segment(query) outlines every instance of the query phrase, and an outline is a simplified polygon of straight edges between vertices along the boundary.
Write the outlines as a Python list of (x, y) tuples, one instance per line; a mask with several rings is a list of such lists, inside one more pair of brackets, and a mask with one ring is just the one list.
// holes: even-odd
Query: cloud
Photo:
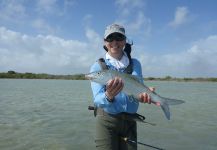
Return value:
[[(9, 70), (13, 70), (19, 72), (49, 73), (56, 74), (65, 74), (84, 73), (89, 72), (90, 65), (92, 65), (96, 60), (104, 55), (104, 52), (101, 46), (103, 44), (100, 36), (92, 29), (88, 27), (86, 29), (86, 33), (87, 41), (67, 40), (54, 36), (49, 35), (45, 36), (41, 35), (31, 36), (9, 30), (4, 27), (0, 27), (0, 71), (5, 72)], [(138, 58), (141, 62), (143, 70), (143, 75), (147, 77), (148, 76), (160, 77), (169, 75), (176, 77), (217, 77), (217, 35), (211, 35), (206, 38), (194, 42), (189, 48), (179, 53), (158, 55), (159, 56), (148, 53), (144, 53), (141, 49), (137, 49), (137, 51), (133, 51), (133, 57)]]
[(95, 32), (91, 30), (87, 30), (87, 37), (96, 37), (93, 39), (91, 39), (87, 42), (83, 42), (75, 40), (65, 40), (61, 38), (54, 36), (49, 35), (45, 36), (41, 35), (34, 36), (30, 36), (9, 30), (4, 27), (0, 27), (0, 71), (4, 71), (13, 70), (19, 72), (49, 73), (56, 74), (69, 74), (89, 72), (90, 65), (104, 52), (98, 52), (99, 48), (96, 44), (97, 42), (98, 36)]
[(36, 4), (36, 7), (35, 8), (39, 15), (40, 14), (44, 16), (45, 15), (49, 15), (60, 16), (60, 17), (65, 15), (66, 13), (67, 15), (68, 10), (73, 8), (71, 7), (75, 5), (75, 1), (73, 0), (62, 0), (60, 4), (59, 0), (38, 0)]
[(146, 54), (142, 55), (136, 54), (141, 61), (143, 66), (143, 71), (145, 76), (166, 76), (168, 75), (176, 77), (216, 77), (217, 75), (217, 35), (211, 35), (204, 39), (199, 40), (193, 43), (191, 47), (190, 48), (179, 53), (173, 54), (166, 54), (159, 56), (154, 56), (150, 54)]
[[(52, 25), (52, 27), (49, 23), (50, 18), (59, 17), (68, 11), (68, 8), (72, 6), (72, 2), (67, 1), (69, 0), (64, 0), (63, 4), (61, 3), (63, 6), (61, 7), (57, 5), (57, 0), (42, 0), (29, 2), (25, 0), (18, 0), (20, 1), (14, 0), (3, 0), (1, 1), (0, 2), (0, 25), (3, 26), (13, 26), (17, 27), (18, 31), (20, 29), (28, 31), (28, 30), (33, 32), (35, 31), (43, 34), (46, 33), (51, 34), (56, 33), (60, 28), (56, 26), (58, 25)], [(35, 13), (30, 13), (33, 12)], [(50, 15), (49, 17), (47, 16)], [(21, 29), (24, 28), (26, 29)]]
[(122, 17), (126, 17), (130, 15), (132, 12), (133, 11), (137, 10), (138, 8), (141, 9), (142, 9), (144, 5), (144, 1), (140, 0), (132, 0), (134, 1), (128, 0), (116, 0), (115, 4), (118, 8), (119, 9), (119, 13)]
[(55, 33), (55, 32), (54, 28), (47, 23), (46, 20), (42, 19), (43, 18), (39, 18), (32, 21), (32, 26), (36, 29), (41, 33), (51, 33), (49, 34), (54, 33)]
[(44, 13), (54, 13), (57, 7), (56, 2), (58, 0), (38, 0), (37, 3), (37, 11), (43, 14)]
[(189, 17), (189, 11), (187, 7), (177, 7), (176, 10), (175, 15), (173, 21), (172, 21), (168, 24), (173, 27), (177, 27), (181, 25), (186, 23), (188, 21)]
[(24, 1), (20, 0), (19, 2), (15, 0), (9, 0), (11, 1), (5, 0), (1, 1), (0, 2), (0, 20), (3, 21), (9, 21), (13, 22), (18, 21), (18, 22), (26, 18), (27, 16), (26, 11), (26, 7), (24, 5)]
[(144, 16), (145, 15), (141, 12), (138, 12), (137, 16), (135, 16), (135, 20), (133, 22), (129, 23), (128, 24), (128, 31), (130, 35), (134, 35), (144, 37), (142, 36), (147, 37), (151, 34), (151, 19), (148, 18)]
[(133, 0), (135, 1), (127, 0), (117, 0), (115, 3), (116, 7), (118, 8), (117, 11), (118, 16), (115, 22), (119, 23), (124, 25), (127, 30), (127, 34), (131, 36), (135, 36), (140, 38), (143, 39), (151, 34), (151, 19), (145, 16), (144, 11), (145, 5), (144, 1), (140, 0)]

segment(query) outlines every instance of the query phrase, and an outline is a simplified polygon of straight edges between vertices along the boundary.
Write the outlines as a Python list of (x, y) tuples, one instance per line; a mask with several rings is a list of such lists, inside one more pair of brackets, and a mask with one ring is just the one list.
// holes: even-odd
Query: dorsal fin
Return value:
[(105, 62), (104, 58), (100, 58), (99, 57), (98, 62), (101, 68), (101, 70), (107, 70), (108, 68), (108, 67)]

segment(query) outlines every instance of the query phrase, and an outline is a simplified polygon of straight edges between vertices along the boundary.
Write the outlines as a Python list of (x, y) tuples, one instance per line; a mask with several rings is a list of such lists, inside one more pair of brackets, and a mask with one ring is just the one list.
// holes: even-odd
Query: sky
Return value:
[(117, 23), (125, 27), (127, 36), (129, 41), (133, 41), (133, 46), (132, 57), (136, 58), (142, 63), (143, 77), (163, 77), (167, 76), (178, 77), (217, 77), (217, 0), (114, 0), (0, 0), (0, 72), (6, 72), (10, 70), (23, 73), (27, 72), (38, 73), (61, 74), (73, 74), (88, 73), (92, 64), (100, 57), (104, 57), (105, 53), (103, 46), (103, 37), (106, 26), (113, 23)]

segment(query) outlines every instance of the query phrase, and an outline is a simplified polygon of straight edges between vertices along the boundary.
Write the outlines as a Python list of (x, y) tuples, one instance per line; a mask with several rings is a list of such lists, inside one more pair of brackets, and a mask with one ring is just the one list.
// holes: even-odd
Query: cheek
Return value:
[(120, 41), (119, 44), (120, 46), (124, 47), (126, 43), (125, 41)]
[(121, 44), (122, 47), (126, 46), (125, 45), (125, 42)]
[(107, 43), (104, 45), (108, 48), (106, 49), (111, 49), (112, 45), (111, 47), (111, 43)]
[(104, 42), (104, 47), (105, 45), (108, 49), (109, 46), (109, 43), (108, 42)]

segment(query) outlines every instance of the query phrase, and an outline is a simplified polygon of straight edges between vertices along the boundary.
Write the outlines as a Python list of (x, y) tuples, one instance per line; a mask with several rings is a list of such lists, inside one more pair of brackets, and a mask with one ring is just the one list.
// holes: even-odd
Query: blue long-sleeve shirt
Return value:
[[(94, 100), (94, 105), (97, 107), (103, 108), (107, 113), (113, 114), (117, 114), (123, 112), (132, 113), (136, 113), (138, 109), (139, 103), (130, 99), (134, 97), (129, 97), (129, 96), (122, 92), (121, 92), (114, 97), (114, 101), (113, 102), (109, 102), (107, 99), (107, 97), (105, 94), (106, 89), (105, 85), (102, 85), (95, 82), (91, 82), (91, 86), (93, 94)], [(142, 78), (142, 71), (140, 62), (136, 59), (132, 59), (133, 66), (133, 70), (132, 75), (139, 76), (137, 77)], [(98, 62), (95, 62), (91, 67), (90, 72), (100, 71), (101, 69), (101, 68)], [(116, 71), (124, 72), (124, 69), (118, 69), (111, 65), (108, 60), (104, 58), (105, 60), (105, 62), (109, 69), (118, 70)]]

